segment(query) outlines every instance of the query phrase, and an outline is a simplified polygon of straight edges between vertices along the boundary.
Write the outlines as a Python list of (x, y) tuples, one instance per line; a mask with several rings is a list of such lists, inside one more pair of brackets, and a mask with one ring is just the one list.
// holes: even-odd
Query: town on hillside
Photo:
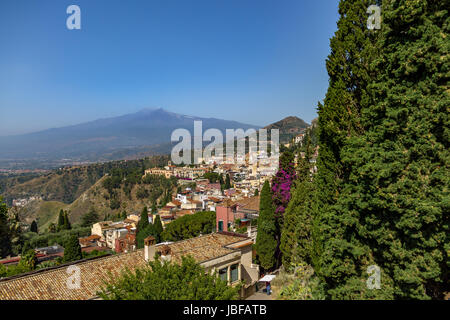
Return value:
[[(166, 257), (170, 251), (178, 259), (182, 256), (193, 255), (200, 264), (218, 272), (219, 276), (230, 283), (243, 280), (245, 284), (239, 294), (244, 298), (255, 293), (260, 275), (259, 266), (255, 263), (255, 252), (254, 245), (256, 241), (260, 202), (260, 192), (265, 182), (270, 182), (280, 168), (278, 158), (270, 157), (264, 152), (254, 152), (250, 150), (245, 156), (245, 161), (236, 161), (236, 158), (223, 161), (213, 156), (208, 159), (199, 159), (199, 165), (175, 165), (169, 160), (166, 166), (146, 169), (142, 178), (149, 176), (177, 179), (177, 192), (169, 195), (171, 199), (161, 206), (150, 205), (140, 212), (121, 215), (119, 219), (94, 222), (89, 225), (90, 235), (78, 237), (77, 241), (82, 253), (82, 260), (72, 260), (70, 264), (81, 265), (83, 269), (92, 268), (96, 264), (104, 265), (109, 263), (100, 259), (128, 260), (122, 264), (115, 262), (118, 272), (126, 266), (133, 269), (142, 266), (144, 261), (148, 261), (155, 253), (149, 254), (148, 250), (156, 250)], [(139, 232), (143, 232), (143, 224), (152, 226), (158, 223), (166, 231), (170, 230), (171, 224), (184, 223), (186, 227), (189, 223), (187, 218), (199, 216), (206, 213), (212, 213), (208, 219), (214, 219), (207, 230), (203, 230), (194, 237), (173, 238), (174, 241), (163, 241), (162, 237), (151, 232), (145, 234), (146, 239), (139, 244)], [(51, 246), (34, 248), (37, 268), (40, 277), (45, 281), (45, 269), (49, 272), (57, 272), (58, 268), (66, 265), (64, 243), (56, 243)], [(24, 285), (24, 279), (37, 271), (33, 271), (23, 274), (18, 274), (0, 280), (0, 294), (6, 286)], [(282, 148), (301, 148), (307, 131), (313, 129), (309, 127), (300, 134), (294, 134), (288, 143), (283, 144)], [(95, 295), (72, 296), (73, 292), (69, 290), (65, 294), (51, 297), (57, 299), (93, 299)], [(0, 265), (7, 267), (20, 265), (21, 256), (0, 259)], [(12, 298), (38, 299), (43, 298), (34, 292), (31, 296), (21, 296), (21, 291), (14, 295), (10, 290), (7, 297)], [(318, 154), (317, 146), (310, 158), (310, 174), (316, 173), (315, 164)], [(35, 199), (17, 199), (12, 202), (19, 207)], [(221, 255), (230, 252), (232, 257), (231, 261), (224, 260)], [(304, 152), (299, 152), (295, 158), (295, 167), (298, 162), (298, 156), (305, 157)], [(63, 212), (62, 225), (67, 217), (67, 212)], [(134, 257), (129, 261), (128, 254)], [(196, 252), (202, 247), (201, 254)], [(209, 251), (205, 256), (204, 249)], [(258, 161), (250, 161), (253, 157)], [(151, 238), (152, 246), (148, 245)], [(188, 248), (183, 247), (188, 244)]]

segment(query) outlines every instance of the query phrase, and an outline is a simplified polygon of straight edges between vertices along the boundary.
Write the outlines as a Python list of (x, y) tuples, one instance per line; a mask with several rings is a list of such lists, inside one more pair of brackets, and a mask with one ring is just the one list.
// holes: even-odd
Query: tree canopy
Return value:
[(162, 239), (166, 241), (175, 241), (182, 240), (190, 238), (195, 237), (201, 234), (207, 234), (211, 233), (215, 231), (216, 223), (216, 216), (215, 212), (206, 211), (204, 212), (198, 212), (194, 214), (190, 215), (185, 215), (171, 222), (167, 225), (165, 229), (162, 233)]
[(159, 260), (149, 262), (149, 266), (137, 269), (134, 273), (127, 270), (117, 279), (111, 277), (99, 294), (104, 300), (233, 300), (238, 298), (240, 286), (228, 286), (226, 281), (222, 280), (215, 274), (210, 274), (191, 257), (182, 257), (182, 263), (178, 264), (171, 262), (162, 262)]

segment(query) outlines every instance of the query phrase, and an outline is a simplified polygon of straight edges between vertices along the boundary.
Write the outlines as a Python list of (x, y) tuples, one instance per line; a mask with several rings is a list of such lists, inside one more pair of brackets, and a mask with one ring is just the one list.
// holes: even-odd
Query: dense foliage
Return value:
[(69, 236), (74, 235), (78, 237), (84, 237), (90, 235), (91, 229), (90, 227), (77, 227), (79, 228), (74, 228), (70, 230), (64, 230), (59, 232), (51, 233), (47, 233), (38, 235), (35, 233), (25, 233), (24, 236), (25, 240), (29, 241), (30, 245), (34, 248), (44, 247), (47, 246), (51, 246), (57, 244), (64, 246), (64, 244), (69, 237)]
[(220, 279), (216, 274), (212, 274), (208, 272), (191, 257), (182, 257), (182, 262), (179, 264), (157, 260), (150, 262), (148, 267), (137, 269), (134, 274), (128, 270), (124, 271), (118, 279), (111, 277), (99, 294), (102, 299), (109, 300), (230, 300), (237, 299), (240, 286), (229, 287), (226, 281)]
[[(330, 78), (328, 91), (323, 105), (319, 105), (319, 157), (317, 163), (318, 172), (312, 182), (300, 176), (286, 213), (282, 238), (283, 262), (288, 268), (300, 261), (311, 263), (320, 280), (326, 297), (332, 299), (417, 299), (442, 298), (443, 292), (448, 291), (448, 255), (449, 249), (448, 202), (449, 136), (448, 40), (449, 23), (448, 10), (441, 1), (423, 0), (395, 0), (383, 2), (381, 30), (369, 30), (366, 26), (370, 1), (358, 0), (340, 0), (338, 29), (331, 41), (331, 53), (327, 61), (327, 70)], [(381, 269), (381, 291), (367, 287), (368, 267), (375, 265)], [(299, 167), (306, 165), (300, 160)]]
[(261, 192), (260, 201), (260, 211), (258, 219), (258, 230), (256, 240), (256, 250), (260, 264), (263, 268), (267, 270), (271, 269), (275, 266), (276, 262), (275, 252), (277, 247), (277, 236), (276, 223), (274, 213), (274, 207), (272, 203), (272, 195), (270, 186), (268, 181), (265, 181)]
[[(449, 204), (449, 110), (450, 100), (448, 88), (449, 52), (448, 32), (449, 24), (448, 8), (442, 1), (392, 1), (383, 5), (383, 22), (379, 44), (382, 54), (375, 62), (375, 68), (380, 71), (370, 88), (376, 100), (362, 111), (362, 122), (365, 133), (350, 140), (342, 155), (342, 164), (351, 169), (343, 184), (342, 191), (332, 212), (334, 221), (340, 225), (341, 235), (345, 239), (357, 239), (357, 241), (329, 241), (333, 253), (323, 257), (323, 265), (335, 264), (345, 256), (351, 271), (332, 281), (328, 278), (329, 291), (332, 297), (379, 296), (383, 298), (410, 299), (442, 298), (442, 293), (448, 289), (448, 270), (449, 230), (448, 220)], [(379, 265), (382, 275), (382, 290), (366, 292), (365, 286), (359, 281), (370, 264)]]
[(70, 235), (72, 236), (69, 236), (64, 245), (64, 251), (63, 262), (68, 262), (75, 261), (79, 260), (83, 258), (80, 244), (79, 243), (78, 237), (74, 235)]
[(144, 248), (144, 239), (149, 236), (153, 236), (158, 244), (161, 240), (162, 225), (158, 214), (153, 224), (149, 223), (148, 212), (147, 207), (144, 207), (137, 227), (137, 233), (136, 238), (137, 248)]
[(12, 252), (9, 228), (8, 223), (8, 214), (7, 216), (8, 210), (6, 204), (5, 202), (4, 204), (2, 197), (0, 197), (0, 258), (6, 257), (8, 255)]
[(313, 240), (312, 237), (312, 217), (314, 186), (312, 179), (311, 168), (311, 146), (309, 136), (307, 136), (304, 143), (305, 147), (304, 158), (299, 155), (297, 169), (297, 179), (293, 188), (292, 197), (287, 207), (284, 217), (284, 222), (282, 231), (280, 248), (282, 252), (282, 261), (283, 265), (287, 270), (291, 269), (293, 263), (297, 261), (302, 261), (308, 263), (312, 263), (311, 258)]
[(162, 239), (166, 241), (175, 241), (187, 239), (197, 236), (201, 234), (208, 234), (214, 231), (216, 227), (216, 216), (215, 212), (206, 211), (204, 212), (200, 212), (190, 215), (185, 215), (167, 224), (165, 229), (162, 233)]

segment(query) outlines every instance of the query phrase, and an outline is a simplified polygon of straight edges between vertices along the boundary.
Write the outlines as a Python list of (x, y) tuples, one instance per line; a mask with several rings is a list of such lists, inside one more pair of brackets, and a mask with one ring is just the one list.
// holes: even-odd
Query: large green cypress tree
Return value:
[(82, 259), (82, 252), (81, 247), (79, 243), (79, 241), (76, 235), (72, 235), (70, 236), (69, 236), (65, 243), (64, 250), (63, 262), (69, 262), (78, 260)]
[(69, 212), (65, 211), (63, 216), (64, 220), (63, 229), (65, 230), (69, 230), (71, 229), (71, 225), (68, 217), (68, 213)]
[(137, 248), (143, 248), (144, 246), (144, 239), (150, 235), (156, 236), (156, 232), (154, 227), (153, 224), (150, 224), (148, 218), (148, 210), (146, 206), (142, 210), (141, 214), (140, 219), (137, 226), (137, 231), (136, 238)]
[(161, 223), (160, 214), (156, 215), (153, 225), (154, 225), (155, 232), (157, 233), (159, 240), (161, 237), (161, 235), (163, 231), (162, 221)]
[(8, 219), (7, 215), (8, 209), (6, 205), (3, 201), (3, 199), (0, 195), (0, 258), (6, 257), (12, 253), (11, 240), (10, 235), (10, 231), (8, 223)]
[(64, 226), (64, 213), (63, 209), (60, 209), (58, 217), (58, 222), (57, 227), (58, 231), (59, 231), (63, 230)]
[(144, 229), (149, 225), (148, 214), (148, 210), (146, 206), (145, 206), (142, 211), (140, 217), (140, 219), (137, 226), (137, 230), (139, 233), (139, 231)]
[(37, 224), (35, 220), (33, 220), (30, 226), (30, 231), (33, 232), (38, 233), (38, 228)]
[(230, 189), (232, 187), (231, 182), (230, 175), (228, 174), (226, 174), (225, 186), (223, 187), (226, 189)]
[[(337, 205), (337, 214), (345, 213), (349, 218), (346, 222), (346, 234), (362, 242), (367, 255), (359, 255), (359, 272), (363, 275), (367, 265), (373, 264), (381, 267), (381, 280), (382, 290), (372, 290), (388, 293), (390, 298), (403, 299), (415, 299), (442, 298), (444, 291), (448, 290), (449, 212), (449, 125), (449, 22), (448, 9), (442, 1), (399, 1), (384, 2), (383, 7), (382, 37), (379, 42), (383, 52), (375, 65), (380, 72), (379, 78), (370, 88), (378, 100), (362, 113), (366, 133), (361, 137), (353, 139), (343, 154), (344, 163), (353, 169)], [(343, 282), (336, 285), (332, 293), (349, 294)], [(347, 283), (357, 281), (358, 275), (356, 271), (352, 277), (347, 277)], [(362, 294), (369, 297), (375, 293), (366, 291)]]
[(149, 236), (153, 236), (157, 240), (155, 241), (160, 242), (160, 237), (157, 233), (154, 225), (152, 224), (148, 224), (148, 225), (143, 228), (144, 229), (139, 230), (136, 236), (136, 244), (138, 249), (144, 248), (144, 240)]
[[(367, 86), (372, 83), (376, 73), (372, 65), (378, 53), (376, 41), (379, 31), (367, 29), (367, 8), (374, 2), (367, 0), (341, 0), (339, 4), (339, 14), (338, 29), (330, 42), (331, 52), (326, 63), (329, 79), (329, 86), (323, 105), (319, 104), (318, 114), (319, 136), (319, 156), (317, 162), (318, 173), (315, 179), (315, 187), (312, 238), (314, 242), (314, 250), (311, 259), (315, 270), (330, 290), (340, 284), (354, 288), (349, 290), (359, 294), (361, 286), (366, 285), (362, 280), (357, 283), (348, 284), (346, 280), (356, 274), (360, 274), (357, 261), (366, 251), (357, 237), (353, 237), (353, 231), (347, 232), (346, 226), (352, 222), (353, 216), (348, 212), (337, 212), (334, 207), (341, 193), (343, 182), (349, 175), (350, 168), (342, 163), (342, 153), (350, 138), (363, 134), (364, 130), (361, 121), (361, 111), (368, 107), (371, 100), (371, 93)], [(329, 295), (334, 298), (345, 298), (337, 293)]]
[(268, 270), (274, 267), (276, 262), (275, 252), (277, 247), (276, 230), (274, 211), (274, 206), (273, 208), (271, 189), (268, 181), (265, 181), (261, 192), (260, 201), (260, 211), (258, 219), (258, 227), (256, 241), (256, 252), (257, 252), (260, 264), (264, 269)]
[(289, 269), (291, 264), (297, 261), (302, 261), (307, 263), (311, 263), (312, 247), (312, 205), (313, 185), (310, 169), (310, 160), (311, 150), (309, 136), (306, 136), (306, 145), (304, 157), (299, 155), (297, 173), (297, 179), (294, 187), (292, 191), (292, 196), (284, 215), (284, 222), (282, 231), (280, 248), (282, 252), (282, 263), (285, 268)]

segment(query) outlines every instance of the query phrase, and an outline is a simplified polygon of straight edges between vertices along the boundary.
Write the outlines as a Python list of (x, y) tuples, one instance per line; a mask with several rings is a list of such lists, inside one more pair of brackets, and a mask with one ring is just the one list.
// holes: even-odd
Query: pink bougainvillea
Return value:
[(272, 180), (272, 191), (273, 195), (272, 197), (273, 203), (275, 207), (275, 215), (277, 219), (282, 219), (287, 206), (290, 200), (291, 196), (291, 189), (293, 181), (296, 179), (296, 174), (293, 162), (289, 162), (283, 166), (283, 162), (280, 162), (280, 166), (278, 172)]

